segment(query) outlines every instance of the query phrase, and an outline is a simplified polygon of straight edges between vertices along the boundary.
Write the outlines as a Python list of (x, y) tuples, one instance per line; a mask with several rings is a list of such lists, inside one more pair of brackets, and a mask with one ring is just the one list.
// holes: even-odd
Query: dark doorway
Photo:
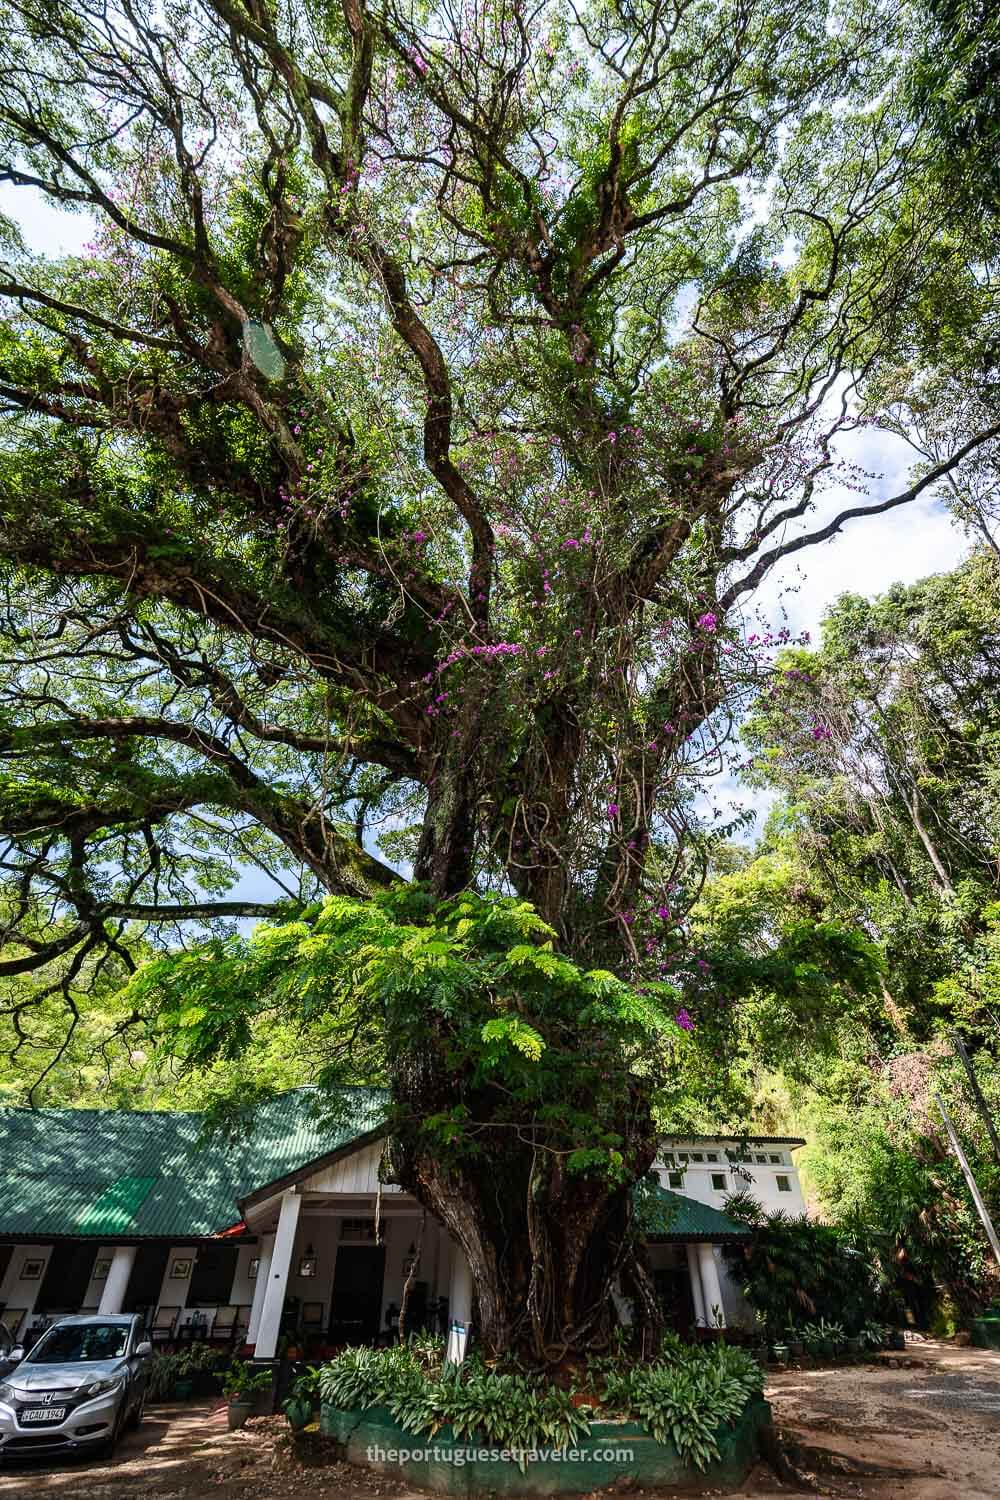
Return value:
[(75, 1243), (60, 1243), (52, 1246), (47, 1265), (34, 1309), (35, 1313), (75, 1313), (82, 1308), (91, 1277), (98, 1247), (94, 1245)]
[(654, 1284), (662, 1306), (667, 1328), (685, 1338), (690, 1336), (695, 1321), (693, 1300), (689, 1272), (686, 1264), (653, 1270)]
[(187, 1305), (191, 1307), (213, 1307), (230, 1305), (238, 1252), (237, 1248), (223, 1244), (199, 1245), (188, 1293)]
[(122, 1310), (126, 1312), (155, 1312), (170, 1250), (169, 1245), (147, 1244), (138, 1247), (127, 1287)]
[(363, 1344), (373, 1342), (379, 1330), (385, 1263), (385, 1246), (340, 1244), (337, 1252), (331, 1302), (330, 1337), (333, 1343)]

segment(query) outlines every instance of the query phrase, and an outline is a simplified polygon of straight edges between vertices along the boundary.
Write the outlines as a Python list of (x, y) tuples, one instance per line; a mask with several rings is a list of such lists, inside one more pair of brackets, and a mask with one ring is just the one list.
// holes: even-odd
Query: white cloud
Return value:
[[(835, 537), (813, 548), (804, 549), (774, 569), (747, 607), (771, 625), (787, 623), (795, 634), (806, 629), (818, 640), (821, 615), (838, 596), (848, 591), (868, 596), (883, 592), (894, 582), (911, 583), (928, 575), (955, 567), (969, 546), (943, 506), (931, 497), (922, 497), (904, 507), (881, 515), (849, 521)], [(872, 475), (862, 495), (843, 487), (831, 488), (818, 508), (787, 534), (815, 530), (846, 507), (879, 501), (906, 488), (914, 455), (908, 444), (884, 434), (860, 433), (842, 442), (841, 453)]]
[[(753, 629), (760, 623), (773, 627), (787, 625), (795, 635), (807, 630), (818, 645), (822, 615), (846, 591), (869, 597), (885, 592), (893, 583), (909, 584), (927, 576), (955, 568), (970, 546), (942, 504), (927, 496), (896, 510), (848, 522), (842, 531), (827, 542), (803, 550), (777, 567), (743, 609)], [(820, 506), (787, 535), (818, 528), (844, 508), (880, 500), (906, 489), (914, 452), (901, 440), (868, 431), (854, 435), (843, 443), (840, 452), (871, 474), (864, 495), (842, 487), (831, 489)], [(731, 774), (723, 773), (713, 785), (711, 800), (724, 812), (733, 800), (753, 809), (757, 818), (746, 838), (757, 838), (776, 799), (773, 793), (741, 787)]]
[(89, 213), (82, 211), (73, 212), (50, 201), (38, 189), (0, 183), (0, 211), (17, 224), (29, 250), (51, 258), (82, 253), (84, 245), (93, 235), (95, 221)]

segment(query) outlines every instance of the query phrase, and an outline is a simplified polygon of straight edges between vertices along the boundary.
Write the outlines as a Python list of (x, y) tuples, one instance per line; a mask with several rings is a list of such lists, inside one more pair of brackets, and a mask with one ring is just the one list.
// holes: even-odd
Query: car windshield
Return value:
[(27, 1357), (29, 1362), (48, 1364), (103, 1361), (125, 1355), (130, 1329), (129, 1324), (95, 1323), (58, 1325), (46, 1333)]

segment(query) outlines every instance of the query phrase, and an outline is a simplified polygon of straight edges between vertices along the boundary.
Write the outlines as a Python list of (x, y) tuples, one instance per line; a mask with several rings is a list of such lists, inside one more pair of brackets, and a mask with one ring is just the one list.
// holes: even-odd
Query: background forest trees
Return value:
[(996, 1277), (996, 1266), (944, 1134), (934, 1091), (946, 1097), (994, 1215), (1000, 1213), (1000, 1167), (950, 1041), (955, 1032), (964, 1039), (995, 1115), (1000, 1104), (1000, 560), (984, 546), (957, 569), (874, 599), (842, 598), (826, 617), (820, 649), (786, 652), (775, 680), (745, 724), (748, 778), (779, 793), (763, 839), (736, 869), (711, 881), (697, 915), (706, 944), (770, 954), (780, 932), (833, 921), (872, 941), (880, 959), (879, 989), (862, 1005), (849, 995), (799, 1016), (775, 987), (762, 986), (742, 1015), (747, 1103), (762, 1118), (799, 1126), (811, 1139), (801, 1161), (819, 1204), (836, 1222), (885, 1234), (913, 1310), (927, 1317), (938, 1285), (962, 1313), (976, 1306)]

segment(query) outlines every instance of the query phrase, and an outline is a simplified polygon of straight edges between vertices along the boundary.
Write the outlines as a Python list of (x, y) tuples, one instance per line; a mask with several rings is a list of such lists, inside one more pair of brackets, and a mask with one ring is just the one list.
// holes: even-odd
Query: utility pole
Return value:
[(988, 1239), (998, 1263), (1000, 1265), (1000, 1244), (991, 1219), (943, 1101), (939, 1094), (934, 1095), (941, 1113), (952, 1147), (957, 1158), (970, 1191)]
[(956, 1053), (964, 1066), (975, 1101), (988, 1133), (998, 1165), (1000, 1165), (1000, 1136), (991, 1112), (981, 1088), (963, 1039), (957, 1032), (951, 1031), (950, 1036)]

